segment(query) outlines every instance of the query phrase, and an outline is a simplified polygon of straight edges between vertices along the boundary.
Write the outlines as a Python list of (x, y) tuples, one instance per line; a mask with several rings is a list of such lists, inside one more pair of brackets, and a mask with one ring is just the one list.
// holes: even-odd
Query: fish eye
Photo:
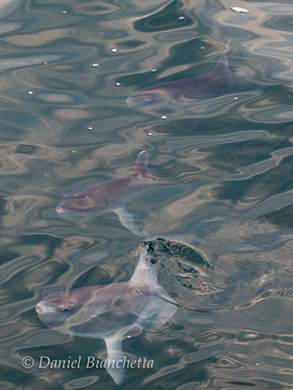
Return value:
[(72, 306), (62, 306), (61, 308), (60, 306), (60, 311), (63, 312), (70, 312), (72, 310)]
[(153, 253), (154, 252), (154, 248), (152, 243), (148, 243), (148, 251), (149, 253)]

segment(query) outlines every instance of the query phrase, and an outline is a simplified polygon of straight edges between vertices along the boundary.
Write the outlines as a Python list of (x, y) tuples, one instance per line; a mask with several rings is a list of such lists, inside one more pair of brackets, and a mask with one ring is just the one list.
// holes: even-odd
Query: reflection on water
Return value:
[[(159, 177), (157, 184), (139, 196), (125, 208), (151, 236), (150, 240), (157, 250), (159, 283), (179, 303), (176, 315), (158, 331), (124, 340), (124, 352), (128, 358), (148, 357), (156, 362), (152, 371), (129, 369), (123, 388), (209, 389), (264, 388), (273, 390), (290, 387), (292, 316), (292, 118), (292, 48), (291, 1), (272, 2), (184, 1), (93, 0), (64, 2), (11, 0), (0, 2), (2, 56), (0, 60), (1, 76), (0, 110), (1, 130), (1, 165), (0, 222), (2, 229), (0, 316), (2, 371), (0, 387), (4, 389), (92, 389), (115, 386), (104, 370), (38, 369), (37, 364), (30, 370), (21, 366), (22, 357), (30, 356), (37, 362), (42, 355), (55, 359), (93, 355), (104, 356), (103, 340), (82, 339), (61, 334), (42, 325), (34, 312), (35, 304), (49, 294), (67, 289), (126, 281), (134, 271), (141, 239), (122, 227), (116, 214), (102, 215), (84, 224), (60, 220), (54, 211), (67, 190), (124, 175), (140, 150), (148, 150)], [(216, 98), (196, 111), (156, 115), (146, 112), (137, 112), (127, 106), (126, 99), (135, 90), (161, 82), (188, 78), (209, 72), (230, 38), (232, 47), (228, 54), (230, 70), (248, 74), (248, 82), (244, 90)], [(247, 9), (249, 13), (233, 12), (232, 5)]]

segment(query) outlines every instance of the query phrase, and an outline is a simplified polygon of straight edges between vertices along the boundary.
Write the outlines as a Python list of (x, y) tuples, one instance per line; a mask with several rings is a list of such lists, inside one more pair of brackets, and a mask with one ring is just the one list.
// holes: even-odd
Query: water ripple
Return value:
[[(63, 359), (69, 356), (105, 355), (104, 341), (66, 336), (45, 327), (37, 318), (34, 307), (41, 298), (51, 293), (77, 287), (127, 281), (136, 266), (141, 241), (121, 226), (115, 215), (101, 216), (84, 225), (60, 220), (54, 211), (65, 192), (73, 188), (119, 176), (131, 171), (137, 153), (146, 148), (150, 153), (150, 166), (157, 169), (159, 178), (157, 185), (128, 205), (127, 209), (152, 236), (150, 240), (155, 246), (159, 281), (178, 303), (176, 315), (158, 332), (142, 332), (138, 337), (124, 340), (125, 353), (131, 360), (143, 355), (155, 361), (155, 367), (150, 370), (128, 370), (123, 388), (189, 390), (251, 388), (274, 390), (291, 387), (292, 301), (292, 151), (292, 87), (291, 2), (286, 0), (279, 2), (242, 2), (233, 5), (248, 9), (249, 13), (234, 13), (229, 1), (112, 0), (63, 2), (4, 0), (0, 2), (2, 56), (0, 60), (1, 80), (0, 112), (1, 130), (1, 170), (0, 219), (3, 247), (0, 254), (1, 338), (0, 354), (3, 366), (0, 389), (19, 389), (25, 386), (39, 390), (116, 387), (105, 371), (23, 369), (20, 364), (24, 355), (37, 359), (41, 355)], [(127, 106), (125, 100), (135, 89), (165, 81), (186, 78), (210, 72), (229, 38), (231, 42), (228, 57), (230, 69), (248, 74), (247, 82), (241, 91), (198, 104), (186, 112), (155, 115), (136, 112)]]

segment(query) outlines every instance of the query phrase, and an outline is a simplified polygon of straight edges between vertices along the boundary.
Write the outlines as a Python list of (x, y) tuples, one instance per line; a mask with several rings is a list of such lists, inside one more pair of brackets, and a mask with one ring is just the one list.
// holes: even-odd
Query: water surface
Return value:
[[(62, 359), (93, 355), (104, 357), (104, 341), (67, 336), (45, 327), (38, 319), (34, 309), (35, 304), (48, 294), (71, 288), (125, 281), (132, 275), (142, 240), (121, 226), (115, 214), (106, 214), (84, 224), (59, 219), (55, 211), (64, 194), (74, 188), (88, 185), (130, 173), (139, 150), (150, 151), (150, 167), (157, 169), (160, 179), (158, 183), (133, 201), (127, 208), (135, 217), (141, 227), (150, 232), (157, 252), (159, 282), (179, 304), (176, 315), (161, 329), (153, 333), (147, 332), (124, 341), (124, 351), (129, 359), (144, 357), (155, 362), (153, 369), (128, 369), (122, 388), (189, 390), (194, 389), (289, 389), (292, 382), (292, 199), (292, 119), (293, 36), (290, 15), (293, 11), (291, 0), (257, 2), (241, 1), (235, 4), (227, 1), (142, 1), (138, 0), (84, 1), (13, 1), (0, 3), (1, 71), (0, 119), (1, 123), (1, 185), (0, 202), (2, 236), (1, 279), (1, 389), (78, 389), (117, 388), (103, 369), (39, 369), (39, 356)], [(229, 38), (232, 47), (228, 55), (231, 70), (249, 74), (245, 89), (227, 97), (195, 122), (191, 112), (165, 117), (135, 111), (126, 105), (126, 98), (135, 90), (160, 83), (195, 76), (212, 70)], [(29, 370), (21, 365), (25, 356), (35, 359), (35, 366)], [(236, 13), (230, 9), (234, 6), (245, 8), (250, 13)]]

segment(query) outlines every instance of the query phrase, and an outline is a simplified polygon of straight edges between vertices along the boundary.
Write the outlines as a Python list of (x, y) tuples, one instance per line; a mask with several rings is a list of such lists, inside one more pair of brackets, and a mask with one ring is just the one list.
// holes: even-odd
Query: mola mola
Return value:
[(113, 211), (117, 214), (122, 225), (138, 236), (145, 237), (148, 233), (139, 229), (134, 220), (133, 216), (125, 210), (126, 204), (140, 193), (147, 189), (157, 179), (153, 170), (147, 168), (149, 153), (146, 151), (141, 151), (137, 157), (136, 164), (134, 170), (131, 174), (126, 175), (96, 184), (76, 189), (75, 191), (65, 194), (61, 204), (57, 206), (56, 210), (59, 216), (66, 218), (78, 218), (83, 219), (90, 218)]
[(124, 378), (124, 369), (120, 364), (124, 357), (122, 349), (122, 339), (143, 329), (149, 331), (155, 331), (161, 328), (175, 313), (177, 309), (176, 301), (170, 297), (158, 282), (156, 268), (152, 262), (150, 246), (145, 245), (141, 251), (138, 263), (130, 280), (125, 282), (74, 289), (61, 293), (51, 294), (40, 301), (36, 306), (36, 311), (41, 321), (46, 325), (63, 333), (77, 336), (104, 339), (107, 350), (106, 369), (116, 383), (121, 384)]
[(231, 72), (228, 65), (227, 54), (230, 44), (230, 39), (225, 49), (220, 57), (216, 66), (211, 72), (195, 77), (187, 78), (179, 80), (161, 83), (153, 86), (140, 89), (136, 91), (126, 99), (127, 104), (132, 107), (145, 110), (149, 110), (162, 113), (167, 113), (181, 111), (184, 109), (193, 108), (199, 113), (206, 107), (210, 100), (230, 92), (237, 90), (243, 83), (243, 74), (239, 72)]

